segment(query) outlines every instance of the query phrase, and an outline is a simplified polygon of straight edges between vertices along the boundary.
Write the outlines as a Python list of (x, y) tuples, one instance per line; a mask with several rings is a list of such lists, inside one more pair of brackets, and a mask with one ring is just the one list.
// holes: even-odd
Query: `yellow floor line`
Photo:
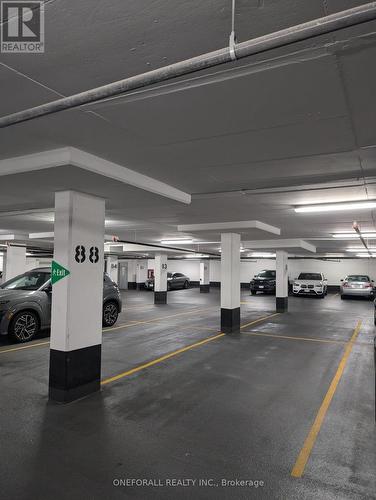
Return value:
[(348, 359), (352, 350), (355, 341), (359, 333), (362, 322), (359, 320), (351, 338), (346, 345), (345, 350), (336, 372), (313, 423), (291, 473), (291, 476), (298, 478), (302, 477), (306, 466), (326, 415), (332, 400), (342, 376)]
[[(128, 376), (139, 371), (159, 363), (165, 360), (196, 347), (203, 345), (211, 341), (220, 338), (226, 335), (220, 331), (219, 334), (208, 338), (204, 340), (190, 345), (156, 359), (117, 375), (103, 380), (100, 384), (104, 385)], [(246, 324), (240, 327), (243, 328), (250, 325), (275, 316), (280, 313), (276, 313), (258, 319)]]
[(201, 308), (196, 308), (192, 310), (167, 316), (159, 317), (148, 320), (140, 321), (133, 321), (130, 323), (123, 324), (116, 327), (107, 328), (103, 330), (104, 332), (116, 330), (123, 328), (125, 328), (141, 324), (146, 324), (164, 320), (169, 319), (175, 317), (191, 314), (203, 312), (208, 310), (212, 308), (211, 306), (211, 308), (199, 309)]
[(291, 340), (312, 341), (310, 342), (329, 343), (340, 344), (342, 345), (346, 343), (346, 341), (332, 340), (328, 339), (324, 339), (305, 337), (288, 336), (282, 335), (274, 334), (259, 332), (250, 332), (246, 331), (242, 333), (254, 336), (262, 336), (276, 338), (287, 339)]
[(27, 349), (40, 346), (49, 344), (51, 342), (47, 341), (46, 342), (42, 342), (34, 344), (17, 347), (7, 349), (3, 350), (0, 351), (0, 354)]
[[(181, 313), (176, 314), (144, 321), (137, 321), (124, 324), (116, 327), (108, 328), (102, 330), (103, 333), (110, 331), (126, 328), (140, 324), (150, 323), (164, 320), (173, 317), (207, 311), (213, 307), (210, 308), (202, 309), (199, 308)], [(28, 349), (47, 345), (51, 342), (47, 341), (46, 342), (42, 342), (16, 347), (11, 348), (3, 350), (0, 350), (0, 354), (16, 351)], [(254, 324), (264, 319), (277, 315), (275, 314), (260, 318), (245, 325), (241, 326), (241, 328)], [(208, 330), (219, 331), (216, 329), (205, 329), (205, 330), (210, 331)], [(193, 324), (190, 328), (196, 328)], [(188, 328), (187, 326), (183, 328)]]
[(266, 319), (268, 319), (279, 315), (282, 313), (274, 313), (260, 318), (248, 323), (241, 326), (240, 328), (243, 329), (249, 326), (257, 323)]
[(113, 382), (128, 376), (166, 360), (187, 351), (199, 346), (206, 344), (221, 337), (225, 336), (224, 332), (210, 337), (204, 340), (190, 345), (167, 354), (161, 357), (129, 370), (112, 377), (105, 379), (101, 381), (101, 385), (105, 385), (109, 383)]

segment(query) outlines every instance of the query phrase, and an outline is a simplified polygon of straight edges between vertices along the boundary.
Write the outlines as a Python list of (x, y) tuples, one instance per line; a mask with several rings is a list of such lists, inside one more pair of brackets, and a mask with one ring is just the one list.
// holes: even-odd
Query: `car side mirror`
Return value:
[(345, 280), (342, 279), (339, 281), (343, 282)]
[(44, 288), (44, 291), (47, 293), (52, 293), (52, 286), (51, 284), (49, 285), (48, 286)]
[(258, 275), (254, 275), (254, 278), (258, 277), (256, 276)]

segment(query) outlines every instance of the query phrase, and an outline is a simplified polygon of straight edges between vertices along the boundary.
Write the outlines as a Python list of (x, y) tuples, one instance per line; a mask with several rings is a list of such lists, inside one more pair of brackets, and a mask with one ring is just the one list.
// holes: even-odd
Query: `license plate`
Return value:
[(261, 289), (263, 289), (265, 287), (261, 285), (261, 286), (258, 287)]

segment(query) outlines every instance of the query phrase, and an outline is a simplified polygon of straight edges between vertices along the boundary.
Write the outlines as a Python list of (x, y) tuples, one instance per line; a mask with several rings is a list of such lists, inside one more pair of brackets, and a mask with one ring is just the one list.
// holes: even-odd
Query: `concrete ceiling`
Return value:
[[(105, 197), (107, 201), (107, 231), (127, 240), (153, 243), (185, 236), (177, 231), (177, 225), (255, 219), (281, 228), (281, 238), (300, 238), (312, 242), (319, 252), (343, 251), (351, 242), (333, 240), (331, 232), (349, 230), (355, 218), (363, 229), (376, 230), (372, 210), (326, 214), (295, 214), (292, 207), (296, 204), (376, 198), (376, 30), (376, 22), (363, 25), (237, 62), (140, 92), (0, 130), (0, 159), (8, 158), (68, 146), (75, 147), (132, 169), (192, 194), (192, 204), (187, 206), (71, 166), (0, 177), (0, 212), (52, 207), (55, 190), (76, 189)], [(0, 115), (4, 115), (225, 46), (228, 40), (231, 2), (227, 0), (145, 1), (54, 0), (46, 4), (46, 51), (44, 55), (0, 54)], [(237, 0), (237, 37), (241, 41), (364, 3), (351, 0), (285, 0)], [(47, 213), (0, 215), (0, 233), (53, 231), (53, 214)], [(203, 250), (218, 250), (218, 242), (191, 247)], [(211, 234), (193, 235), (194, 240), (211, 241)]]

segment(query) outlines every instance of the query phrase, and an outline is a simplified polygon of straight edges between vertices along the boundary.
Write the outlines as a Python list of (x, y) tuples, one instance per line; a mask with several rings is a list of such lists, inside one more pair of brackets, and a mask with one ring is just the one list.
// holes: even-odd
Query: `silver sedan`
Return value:
[(343, 280), (341, 280), (340, 293), (342, 301), (348, 297), (353, 296), (362, 296), (370, 299), (374, 299), (374, 281), (370, 279), (369, 275), (349, 275)]

